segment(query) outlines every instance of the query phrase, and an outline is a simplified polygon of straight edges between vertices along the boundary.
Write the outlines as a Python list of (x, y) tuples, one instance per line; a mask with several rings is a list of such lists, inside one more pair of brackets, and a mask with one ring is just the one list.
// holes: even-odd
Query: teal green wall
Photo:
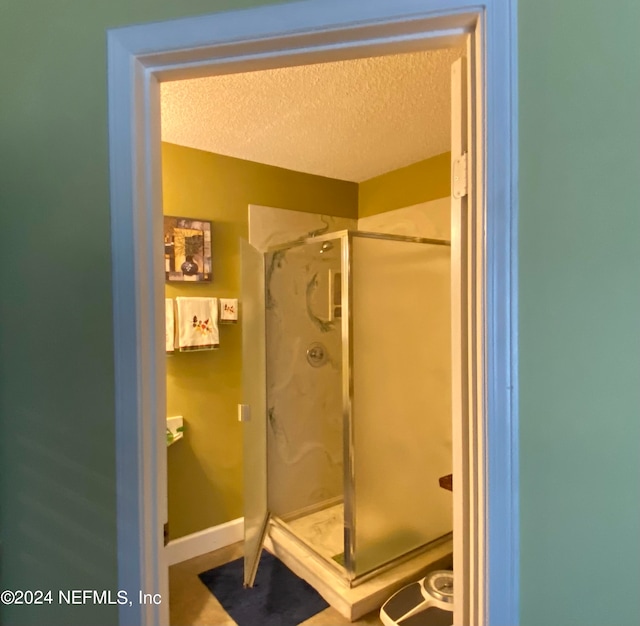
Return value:
[[(523, 0), (519, 1), (520, 90), (520, 306), (522, 626), (634, 626), (640, 622), (640, 500), (637, 487), (640, 470), (640, 175), (640, 62), (636, 32), (640, 17), (638, 0)], [(116, 588), (114, 406), (111, 310), (105, 28), (259, 4), (253, 0), (114, 0), (96, 3), (79, 0), (0, 2), (0, 247), (3, 296), (0, 302), (0, 537), (2, 541), (0, 588)], [(116, 624), (114, 607), (51, 607), (2, 608), (2, 624), (90, 625)]]
[(640, 5), (636, 0), (605, 2), (590, 0), (523, 0), (519, 1), (520, 216), (520, 340), (521, 550), (522, 626), (635, 626), (640, 623), (640, 372), (640, 58), (638, 40)]

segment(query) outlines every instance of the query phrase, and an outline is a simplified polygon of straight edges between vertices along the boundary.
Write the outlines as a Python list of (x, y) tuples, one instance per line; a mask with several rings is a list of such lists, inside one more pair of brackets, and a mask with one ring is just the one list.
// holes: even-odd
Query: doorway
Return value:
[[(508, 2), (488, 2), (483, 13), (463, 13), (452, 2), (443, 7), (407, 0), (390, 7), (375, 1), (362, 8), (355, 1), (335, 4), (304, 2), (163, 24), (127, 28), (110, 32), (110, 110), (117, 405), (119, 575), (123, 588), (166, 590), (166, 570), (162, 562), (159, 505), (164, 497), (154, 477), (164, 470), (155, 453), (164, 437), (161, 391), (164, 386), (162, 325), (163, 293), (161, 252), (156, 253), (152, 242), (162, 240), (159, 183), (159, 80), (384, 54), (436, 47), (469, 37), (472, 57), (468, 74), (470, 159), (469, 212), (462, 206), (461, 236), (469, 243), (468, 261), (460, 274), (466, 277), (462, 326), (464, 333), (461, 383), (460, 435), (468, 440), (469, 454), (460, 459), (461, 488), (454, 531), (466, 537), (463, 590), (468, 590), (456, 621), (479, 624), (488, 619), (517, 624), (517, 448), (516, 444), (514, 319), (515, 303), (514, 221), (515, 211), (514, 176), (515, 114), (512, 97), (515, 50)], [(166, 623), (166, 611), (161, 607), (121, 607), (121, 623)], [(492, 460), (489, 482), (487, 460)], [(496, 19), (485, 22), (486, 12)]]
[[(219, 325), (220, 348), (214, 352), (172, 352), (167, 359), (167, 415), (184, 415), (188, 429), (182, 442), (167, 451), (170, 564), (197, 542), (203, 553), (219, 546), (218, 528), (245, 519), (245, 556), (258, 555), (263, 517), (260, 502), (268, 501), (270, 539), (298, 540), (321, 562), (325, 597), (335, 599), (334, 587), (348, 584), (352, 591), (341, 598), (341, 610), (350, 618), (373, 606), (355, 586), (385, 571), (366, 592), (373, 598), (392, 594), (384, 588), (412, 578), (451, 551), (452, 493), (440, 487), (438, 478), (451, 474), (450, 215), (451, 83), (452, 63), (464, 55), (464, 47), (410, 53), (162, 83), (163, 213), (212, 220), (213, 282), (167, 283), (166, 295), (172, 309), (175, 296), (241, 297), (241, 323)], [(238, 236), (260, 250), (279, 249), (249, 265), (269, 268), (268, 307), (256, 292), (243, 293), (253, 275), (238, 282)], [(266, 309), (266, 373), (260, 371), (263, 332), (247, 336), (253, 311)], [(240, 401), (250, 407), (251, 419), (241, 424), (234, 418)], [(318, 252), (314, 242), (300, 248), (301, 236), (317, 241), (336, 233)], [(350, 266), (353, 285), (340, 285)], [(170, 589), (179, 587), (173, 568), (170, 572)], [(412, 552), (411, 567), (397, 571)], [(323, 355), (316, 364), (308, 360), (316, 351)], [(414, 246), (401, 238), (424, 238)], [(260, 489), (266, 475), (268, 496)], [(240, 336), (245, 335), (241, 365)], [(268, 410), (260, 408), (265, 391)], [(248, 254), (241, 246), (243, 269)], [(394, 581), (389, 568), (403, 577)], [(294, 558), (290, 549), (280, 559)], [(335, 231), (351, 230), (346, 238)]]

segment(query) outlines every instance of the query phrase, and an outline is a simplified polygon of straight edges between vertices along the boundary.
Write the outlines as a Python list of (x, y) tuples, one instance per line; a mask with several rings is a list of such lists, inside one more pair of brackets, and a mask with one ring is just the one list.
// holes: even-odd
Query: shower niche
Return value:
[(452, 473), (450, 281), (450, 247), (447, 241), (348, 230), (302, 239), (261, 252), (242, 241), (243, 351), (243, 400), (251, 415), (243, 424), (245, 491), (245, 585), (252, 585), (265, 537), (286, 537), (298, 554), (305, 553), (315, 566), (328, 572), (337, 585), (352, 589), (414, 556), (428, 552), (434, 546), (451, 545), (453, 494), (439, 486), (439, 478)]

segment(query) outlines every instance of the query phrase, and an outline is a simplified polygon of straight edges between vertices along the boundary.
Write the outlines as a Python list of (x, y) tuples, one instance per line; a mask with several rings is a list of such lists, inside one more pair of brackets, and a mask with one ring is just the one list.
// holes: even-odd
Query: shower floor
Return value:
[[(271, 520), (265, 547), (296, 574), (311, 584), (329, 604), (346, 618), (353, 621), (378, 608), (399, 588), (424, 576), (425, 572), (436, 569), (451, 569), (453, 545), (451, 538), (442, 538), (425, 551), (353, 587), (349, 586), (344, 568), (337, 564), (336, 556), (342, 556), (342, 507), (334, 505), (325, 509), (285, 523), (280, 520)], [(332, 560), (335, 567), (329, 566), (326, 557)]]
[(333, 560), (343, 566), (344, 540), (344, 505), (340, 503), (287, 522), (289, 529), (315, 551), (326, 559)]

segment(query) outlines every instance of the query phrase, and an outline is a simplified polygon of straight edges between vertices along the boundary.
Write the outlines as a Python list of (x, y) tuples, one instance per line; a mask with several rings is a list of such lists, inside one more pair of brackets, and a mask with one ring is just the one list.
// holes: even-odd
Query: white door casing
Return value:
[(476, 97), (468, 117), (473, 163), (468, 204), (473, 204), (471, 282), (467, 295), (476, 305), (468, 309), (469, 353), (467, 372), (472, 457), (477, 484), (472, 492), (475, 514), (467, 519), (480, 571), (469, 579), (462, 601), (474, 607), (478, 625), (515, 626), (519, 622), (517, 379), (517, 101), (515, 0), (487, 0), (473, 6), (457, 0), (311, 0), (110, 30), (108, 36), (109, 117), (116, 414), (118, 575), (120, 589), (163, 594), (163, 604), (120, 606), (120, 625), (168, 624), (167, 572), (161, 534), (166, 510), (166, 488), (162, 479), (166, 407), (164, 347), (164, 287), (162, 241), (159, 81), (438, 48), (469, 40), (472, 90)]
[[(468, 413), (467, 326), (467, 294), (468, 280), (467, 271), (469, 255), (468, 236), (468, 181), (467, 172), (463, 172), (463, 164), (468, 163), (467, 129), (466, 118), (468, 84), (466, 79), (468, 59), (462, 58), (452, 64), (451, 75), (451, 301), (452, 391), (452, 420), (454, 499), (454, 589), (469, 589), (473, 572), (470, 525), (472, 517), (469, 494), (460, 488), (462, 475), (470, 479), (469, 434), (465, 424)], [(463, 603), (460, 594), (454, 594), (454, 612), (459, 624), (474, 623), (471, 619), (472, 603)], [(467, 543), (461, 550), (459, 537), (470, 536)]]

